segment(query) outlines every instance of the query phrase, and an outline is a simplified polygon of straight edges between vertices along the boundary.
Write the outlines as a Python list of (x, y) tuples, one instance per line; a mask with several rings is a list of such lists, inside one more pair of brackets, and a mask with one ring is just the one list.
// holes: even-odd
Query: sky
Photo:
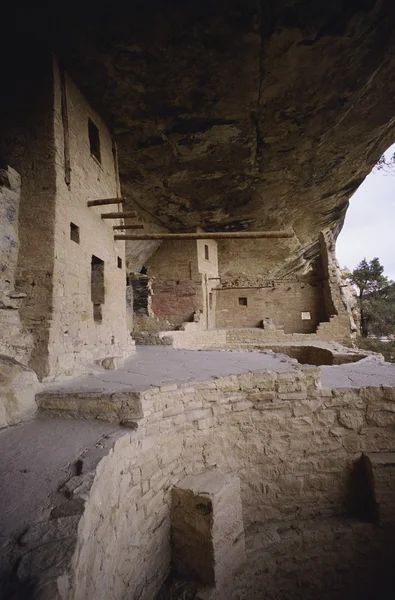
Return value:
[[(346, 215), (344, 227), (337, 240), (336, 253), (340, 266), (353, 270), (364, 257), (369, 261), (377, 256), (384, 267), (384, 274), (395, 282), (395, 166), (392, 176), (381, 171), (374, 171), (369, 174), (351, 198), (349, 208)], [(395, 143), (385, 153), (387, 157), (395, 152)]]

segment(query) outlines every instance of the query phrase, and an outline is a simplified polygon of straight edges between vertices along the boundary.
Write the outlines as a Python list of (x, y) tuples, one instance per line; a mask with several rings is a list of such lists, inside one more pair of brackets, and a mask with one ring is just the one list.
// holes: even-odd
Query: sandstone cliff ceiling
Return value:
[(75, 10), (73, 4), (56, 10), (47, 23), (55, 50), (63, 57), (74, 79), (108, 122), (118, 142), (123, 191), (145, 219), (172, 231), (188, 231), (200, 226), (209, 231), (294, 228), (298, 240), (282, 247), (281, 260), (287, 260), (288, 268), (305, 266), (316, 256), (318, 231), (327, 226), (340, 231), (349, 199), (383, 151), (394, 139), (395, 95), (395, 10), (390, 0), (217, 0), (153, 2), (149, 0), (122, 5), (86, 3)]

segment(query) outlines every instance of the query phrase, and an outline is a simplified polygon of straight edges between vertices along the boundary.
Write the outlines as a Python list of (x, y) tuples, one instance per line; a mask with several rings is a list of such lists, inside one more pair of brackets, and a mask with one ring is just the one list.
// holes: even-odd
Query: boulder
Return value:
[(34, 371), (25, 366), (8, 356), (0, 355), (0, 428), (15, 424), (32, 417), (37, 409), (35, 398), (36, 393), (42, 388)]

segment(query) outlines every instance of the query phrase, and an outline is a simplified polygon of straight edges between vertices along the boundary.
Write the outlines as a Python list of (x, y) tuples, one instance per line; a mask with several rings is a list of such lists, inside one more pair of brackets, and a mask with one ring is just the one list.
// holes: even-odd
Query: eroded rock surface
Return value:
[[(297, 237), (293, 240), (277, 242), (227, 242), (222, 244), (222, 273), (235, 272), (245, 256), (260, 254), (271, 275), (307, 270), (318, 253), (318, 232), (327, 227), (340, 231), (349, 200), (382, 152), (393, 140), (392, 118), (395, 111), (394, 48), (395, 15), (390, 0), (303, 2), (286, 1), (207, 2), (173, 2), (165, 7), (160, 3), (132, 3), (125, 9), (96, 7), (59, 22), (64, 36), (57, 35), (57, 45), (79, 85), (112, 126), (117, 138), (123, 191), (147, 222), (176, 232), (201, 226), (207, 230), (294, 229)], [(127, 253), (141, 262), (141, 245), (135, 244)]]
[(9, 357), (0, 355), (0, 428), (15, 424), (33, 416), (37, 409), (37, 405), (35, 399), (35, 395), (41, 388), (36, 375), (32, 370)]

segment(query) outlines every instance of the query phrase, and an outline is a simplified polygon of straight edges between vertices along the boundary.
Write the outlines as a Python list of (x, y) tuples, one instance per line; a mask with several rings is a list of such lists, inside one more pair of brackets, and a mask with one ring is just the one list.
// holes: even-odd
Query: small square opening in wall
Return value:
[(247, 297), (239, 297), (238, 300), (239, 305), (242, 306), (247, 306), (248, 304)]
[(88, 130), (90, 150), (92, 156), (101, 164), (101, 155), (100, 140), (99, 129), (89, 117), (88, 122)]
[(209, 249), (208, 245), (205, 244), (204, 247), (204, 252), (206, 261), (207, 260), (209, 260)]
[(122, 258), (118, 257), (117, 258), (117, 267), (120, 269), (122, 269)]
[(70, 223), (70, 239), (76, 243), (79, 244), (80, 242), (80, 231), (78, 226), (71, 222)]
[(301, 312), (301, 319), (304, 320), (311, 320), (311, 313), (308, 311), (304, 311), (306, 312)]

